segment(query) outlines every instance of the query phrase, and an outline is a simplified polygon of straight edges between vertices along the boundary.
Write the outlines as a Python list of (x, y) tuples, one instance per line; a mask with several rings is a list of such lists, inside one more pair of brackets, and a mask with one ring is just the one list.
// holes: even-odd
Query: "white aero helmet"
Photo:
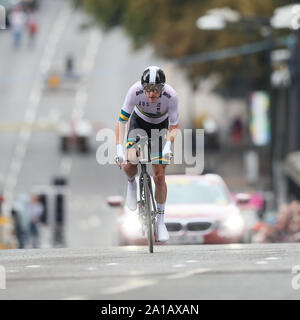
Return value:
[(164, 71), (159, 67), (155, 66), (148, 66), (143, 72), (141, 79), (141, 84), (142, 84), (144, 88), (149, 84), (154, 85), (159, 85), (162, 87), (163, 87), (166, 81), (166, 79)]

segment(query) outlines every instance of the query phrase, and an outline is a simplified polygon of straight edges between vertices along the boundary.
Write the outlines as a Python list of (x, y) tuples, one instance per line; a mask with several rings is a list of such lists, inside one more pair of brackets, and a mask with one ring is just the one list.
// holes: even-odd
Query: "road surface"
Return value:
[(146, 246), (64, 249), (23, 250), (0, 251), (0, 264), (6, 268), (6, 290), (0, 290), (0, 299), (36, 299), (121, 300), (190, 299), (194, 300), (209, 299), (300, 299), (300, 282), (299, 275), (291, 273), (300, 269), (300, 249), (298, 244), (273, 244), (247, 245), (234, 244), (228, 245), (156, 246), (154, 254), (149, 254)]

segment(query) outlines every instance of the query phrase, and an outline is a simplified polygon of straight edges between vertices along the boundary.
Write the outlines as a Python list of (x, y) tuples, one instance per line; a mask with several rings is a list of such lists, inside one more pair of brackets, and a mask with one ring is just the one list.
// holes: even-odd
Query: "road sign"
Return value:
[(251, 121), (250, 128), (252, 140), (255, 145), (260, 146), (267, 145), (270, 141), (270, 127), (268, 114), (270, 105), (270, 101), (269, 97), (267, 93), (262, 91), (255, 91), (251, 96)]

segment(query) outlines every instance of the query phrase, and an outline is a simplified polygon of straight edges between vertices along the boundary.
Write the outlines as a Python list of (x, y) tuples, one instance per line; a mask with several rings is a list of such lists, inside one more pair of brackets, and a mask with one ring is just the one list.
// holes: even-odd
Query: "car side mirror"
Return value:
[(108, 205), (112, 207), (121, 207), (123, 203), (124, 199), (122, 196), (108, 196), (106, 200)]

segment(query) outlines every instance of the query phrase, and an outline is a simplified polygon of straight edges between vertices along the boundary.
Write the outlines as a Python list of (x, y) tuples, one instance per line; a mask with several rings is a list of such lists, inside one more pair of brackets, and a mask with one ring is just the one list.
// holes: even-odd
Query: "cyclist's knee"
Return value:
[(124, 171), (129, 175), (136, 174), (137, 172), (137, 165), (135, 164), (130, 163), (132, 162), (127, 162), (124, 167)]
[(134, 148), (130, 148), (132, 149), (129, 149), (127, 155), (127, 159), (129, 162), (130, 163), (134, 165), (136, 165), (138, 162), (137, 153), (136, 155), (136, 150)]
[(153, 177), (155, 185), (164, 185), (165, 183), (165, 173), (162, 169), (162, 171), (155, 172), (153, 175)]

